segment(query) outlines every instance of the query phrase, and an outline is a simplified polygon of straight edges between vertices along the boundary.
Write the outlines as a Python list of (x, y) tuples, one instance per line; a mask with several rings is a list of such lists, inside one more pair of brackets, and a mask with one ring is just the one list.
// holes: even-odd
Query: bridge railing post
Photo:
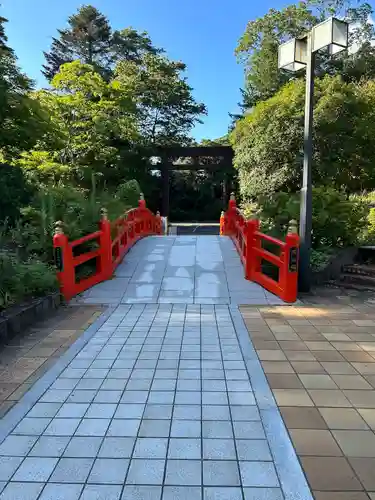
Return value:
[(258, 219), (253, 216), (250, 220), (247, 221), (246, 228), (246, 258), (245, 277), (249, 280), (253, 280), (254, 275), (256, 271), (258, 271), (258, 259), (256, 254), (254, 250), (258, 244), (256, 234), (259, 230), (260, 224)]
[(280, 269), (279, 283), (282, 290), (280, 297), (286, 302), (292, 303), (296, 301), (298, 289), (298, 265), (299, 243), (300, 241), (297, 228), (297, 223), (295, 220), (291, 220), (289, 224), (288, 233), (285, 239), (285, 244), (283, 254), (283, 263)]
[(69, 244), (68, 238), (66, 234), (64, 234), (62, 221), (57, 221), (55, 224), (55, 230), (53, 238), (54, 257), (57, 270), (57, 278), (59, 282), (61, 292), (65, 300), (70, 300), (75, 294), (75, 271), (73, 259), (73, 251)]
[(113, 272), (112, 248), (111, 227), (110, 221), (108, 219), (108, 214), (106, 209), (102, 207), (101, 212), (101, 219), (99, 223), (99, 227), (101, 232), (99, 239), (100, 249), (101, 249), (99, 261), (99, 268), (98, 270), (102, 276), (103, 279), (108, 279), (112, 276)]

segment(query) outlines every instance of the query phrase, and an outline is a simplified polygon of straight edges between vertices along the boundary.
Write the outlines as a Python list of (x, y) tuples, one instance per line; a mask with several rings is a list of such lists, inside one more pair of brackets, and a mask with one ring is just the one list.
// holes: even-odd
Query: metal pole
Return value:
[(313, 136), (313, 107), (315, 54), (312, 51), (311, 34), (308, 36), (307, 47), (306, 84), (305, 107), (304, 142), (303, 179), (301, 193), (300, 218), (300, 246), (299, 269), (299, 291), (306, 292), (310, 291), (311, 279), (310, 259), (311, 241), (312, 219), (312, 170)]

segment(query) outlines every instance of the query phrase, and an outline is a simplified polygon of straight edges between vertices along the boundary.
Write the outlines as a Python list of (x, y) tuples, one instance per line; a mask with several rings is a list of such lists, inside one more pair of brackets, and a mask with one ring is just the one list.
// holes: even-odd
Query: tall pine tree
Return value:
[(153, 47), (151, 40), (146, 32), (140, 33), (131, 28), (113, 32), (106, 16), (93, 6), (89, 5), (84, 5), (73, 15), (68, 18), (69, 28), (58, 30), (59, 36), (53, 39), (50, 51), (44, 53), (47, 62), (43, 67), (43, 74), (50, 81), (59, 70), (60, 66), (65, 63), (77, 60), (84, 64), (90, 64), (105, 77), (109, 78), (115, 65), (122, 60), (139, 61), (144, 53), (158, 54), (162, 51)]

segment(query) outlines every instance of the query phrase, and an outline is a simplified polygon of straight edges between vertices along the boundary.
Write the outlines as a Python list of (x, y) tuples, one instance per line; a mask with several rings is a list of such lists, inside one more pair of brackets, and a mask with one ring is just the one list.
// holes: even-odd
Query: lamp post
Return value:
[(299, 278), (299, 291), (306, 292), (310, 290), (311, 273), (310, 266), (311, 235), (312, 227), (312, 162), (313, 144), (312, 140), (313, 124), (313, 104), (315, 57), (316, 52), (324, 49), (329, 51), (330, 56), (348, 48), (348, 23), (332, 17), (313, 27), (311, 31), (302, 37), (287, 41), (279, 46), (278, 63), (278, 68), (293, 71), (297, 71), (306, 67), (305, 119), (304, 124), (304, 143), (303, 176), (301, 192), (300, 215), (300, 225), (299, 229), (300, 235)]

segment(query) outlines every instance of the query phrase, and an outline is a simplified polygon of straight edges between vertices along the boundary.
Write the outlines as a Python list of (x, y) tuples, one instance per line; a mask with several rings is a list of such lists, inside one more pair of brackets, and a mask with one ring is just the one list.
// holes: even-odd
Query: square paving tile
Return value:
[(126, 475), (128, 469), (129, 461), (128, 459), (111, 459), (99, 458), (95, 460), (95, 461), (87, 481), (88, 483), (103, 484), (124, 484)]
[(213, 460), (203, 461), (203, 482), (205, 486), (240, 486), (240, 478), (239, 474), (238, 463), (234, 461), (226, 461), (222, 460), (218, 461)]
[(58, 460), (57, 458), (28, 457), (27, 457), (18, 469), (12, 479), (16, 481), (23, 482), (46, 482), (49, 478)]
[(83, 486), (82, 484), (63, 484), (47, 483), (39, 499), (40, 500), (79, 500)]
[(213, 422), (215, 421), (203, 421), (202, 426), (202, 438), (212, 438), (216, 439), (218, 438), (222, 438), (233, 439), (233, 433), (232, 426), (231, 422), (223, 421)]
[(371, 429), (374, 430), (375, 430), (375, 409), (358, 409), (358, 411), (362, 417), (366, 422)]
[(298, 455), (327, 456), (341, 456), (342, 453), (339, 447), (328, 430), (306, 429), (289, 429), (293, 444)]
[(96, 484), (94, 485), (86, 485), (80, 498), (80, 500), (120, 500), (121, 491), (123, 486), (111, 485), (100, 485)]
[(201, 435), (201, 422), (194, 420), (173, 420), (171, 428), (171, 437), (195, 438), (200, 437)]
[(76, 430), (80, 422), (80, 419), (74, 418), (54, 418), (44, 432), (45, 435), (58, 436), (72, 436)]
[(172, 418), (172, 405), (163, 405), (150, 404), (146, 405), (145, 410), (143, 416), (144, 419), (164, 419), (168, 420)]
[(203, 439), (203, 458), (207, 460), (236, 460), (236, 452), (234, 442), (234, 440), (230, 439)]
[(200, 420), (201, 418), (201, 406), (199, 405), (174, 405), (173, 410), (173, 419), (180, 420)]
[(139, 432), (139, 437), (156, 437), (154, 438), (163, 437), (168, 437), (170, 432), (170, 426), (171, 424), (169, 420), (155, 420), (152, 419), (148, 420), (143, 420), (140, 427)]
[(328, 390), (312, 389), (308, 391), (316, 406), (323, 407), (350, 407), (352, 406), (348, 399), (347, 399), (342, 391), (338, 390)]
[(93, 458), (62, 458), (58, 463), (51, 477), (51, 482), (66, 483), (84, 483), (88, 476), (92, 466), (93, 462)]
[(281, 406), (302, 406), (304, 407), (313, 406), (313, 402), (310, 397), (307, 391), (299, 389), (275, 389), (273, 392), (278, 405)]
[(168, 438), (138, 438), (135, 445), (133, 456), (133, 458), (160, 459), (166, 458), (167, 452)]
[(307, 477), (309, 484), (313, 491), (359, 491), (363, 489), (353, 470), (344, 457), (301, 457), (301, 461), (303, 469)]
[(351, 408), (319, 408), (319, 410), (327, 424), (330, 429), (349, 429), (364, 430), (368, 429), (368, 426), (360, 415), (355, 409)]
[(130, 463), (128, 474), (126, 481), (127, 484), (133, 484), (142, 485), (146, 484), (151, 485), (159, 485), (163, 484), (163, 480), (165, 465), (165, 460), (160, 460), (132, 459)]
[(73, 437), (64, 452), (64, 457), (80, 457), (87, 458), (96, 457), (102, 441), (102, 437)]
[(333, 430), (332, 432), (336, 440), (346, 456), (349, 457), (375, 457), (375, 434), (370, 430)]
[(26, 456), (38, 438), (38, 436), (21, 436), (9, 435), (2, 443), (0, 446), (0, 456)]
[(144, 411), (145, 405), (144, 403), (140, 404), (119, 404), (115, 413), (114, 416), (115, 419), (119, 418), (120, 419), (141, 419)]
[(337, 389), (337, 385), (335, 383), (329, 375), (317, 374), (300, 374), (299, 377), (302, 383), (306, 389)]
[(122, 500), (160, 500), (162, 490), (160, 486), (139, 486), (125, 485), (121, 499)]
[(102, 443), (99, 451), (98, 456), (102, 458), (127, 458), (131, 457), (135, 441), (135, 437), (105, 437)]
[(351, 375), (342, 374), (338, 375), (332, 375), (332, 377), (335, 382), (340, 389), (368, 389), (372, 389), (371, 385), (360, 375)]
[(75, 434), (78, 436), (103, 436), (106, 434), (110, 421), (109, 419), (96, 419), (84, 418), (77, 429)]
[(24, 458), (20, 457), (0, 457), (0, 481), (8, 481), (20, 464)]
[(367, 458), (351, 458), (349, 461), (354, 470), (359, 478), (362, 484), (367, 491), (375, 491), (375, 458), (371, 458), (365, 457)]
[(287, 428), (300, 429), (306, 428), (307, 429), (326, 429), (327, 425), (319, 412), (317, 408), (311, 407), (282, 407), (279, 409)]
[(43, 483), (32, 483), (12, 482), (7, 485), (0, 496), (1, 500), (37, 500), (38, 497), (44, 485)]
[(87, 412), (85, 416), (87, 418), (98, 418), (109, 419), (113, 417), (117, 407), (117, 404), (107, 404), (97, 403), (93, 403), (88, 406)]
[(242, 483), (244, 487), (248, 486), (255, 487), (278, 487), (279, 483), (273, 463), (269, 462), (263, 462), (261, 461), (257, 462), (241, 461), (239, 464), (240, 468)]
[(258, 408), (255, 406), (247, 406), (235, 405), (231, 405), (230, 409), (233, 421), (249, 421), (260, 420), (260, 416)]
[(202, 474), (201, 470), (202, 465), (200, 460), (180, 460), (168, 459), (166, 467), (165, 485), (180, 485), (184, 486), (191, 485), (200, 486), (202, 481)]
[(21, 421), (15, 428), (12, 432), (12, 434), (25, 435), (41, 435), (51, 420), (50, 418), (32, 418), (24, 417)]
[(164, 486), (162, 500), (202, 500), (202, 493), (200, 487), (184, 486)]
[(239, 461), (271, 461), (272, 459), (267, 441), (265, 440), (246, 440), (237, 439), (236, 444)]
[(281, 489), (277, 488), (244, 488), (244, 500), (281, 500), (284, 498)]
[(41, 436), (33, 448), (30, 453), (31, 456), (42, 457), (61, 457), (64, 451), (70, 440), (70, 437), (56, 436)]
[(168, 454), (168, 458), (173, 459), (201, 459), (201, 440), (198, 438), (171, 438), (169, 442)]
[(236, 439), (265, 439), (265, 436), (263, 428), (262, 423), (257, 421), (246, 422), (240, 421), (233, 422), (234, 434)]
[(243, 500), (242, 492), (241, 488), (237, 487), (204, 487), (204, 500)]

